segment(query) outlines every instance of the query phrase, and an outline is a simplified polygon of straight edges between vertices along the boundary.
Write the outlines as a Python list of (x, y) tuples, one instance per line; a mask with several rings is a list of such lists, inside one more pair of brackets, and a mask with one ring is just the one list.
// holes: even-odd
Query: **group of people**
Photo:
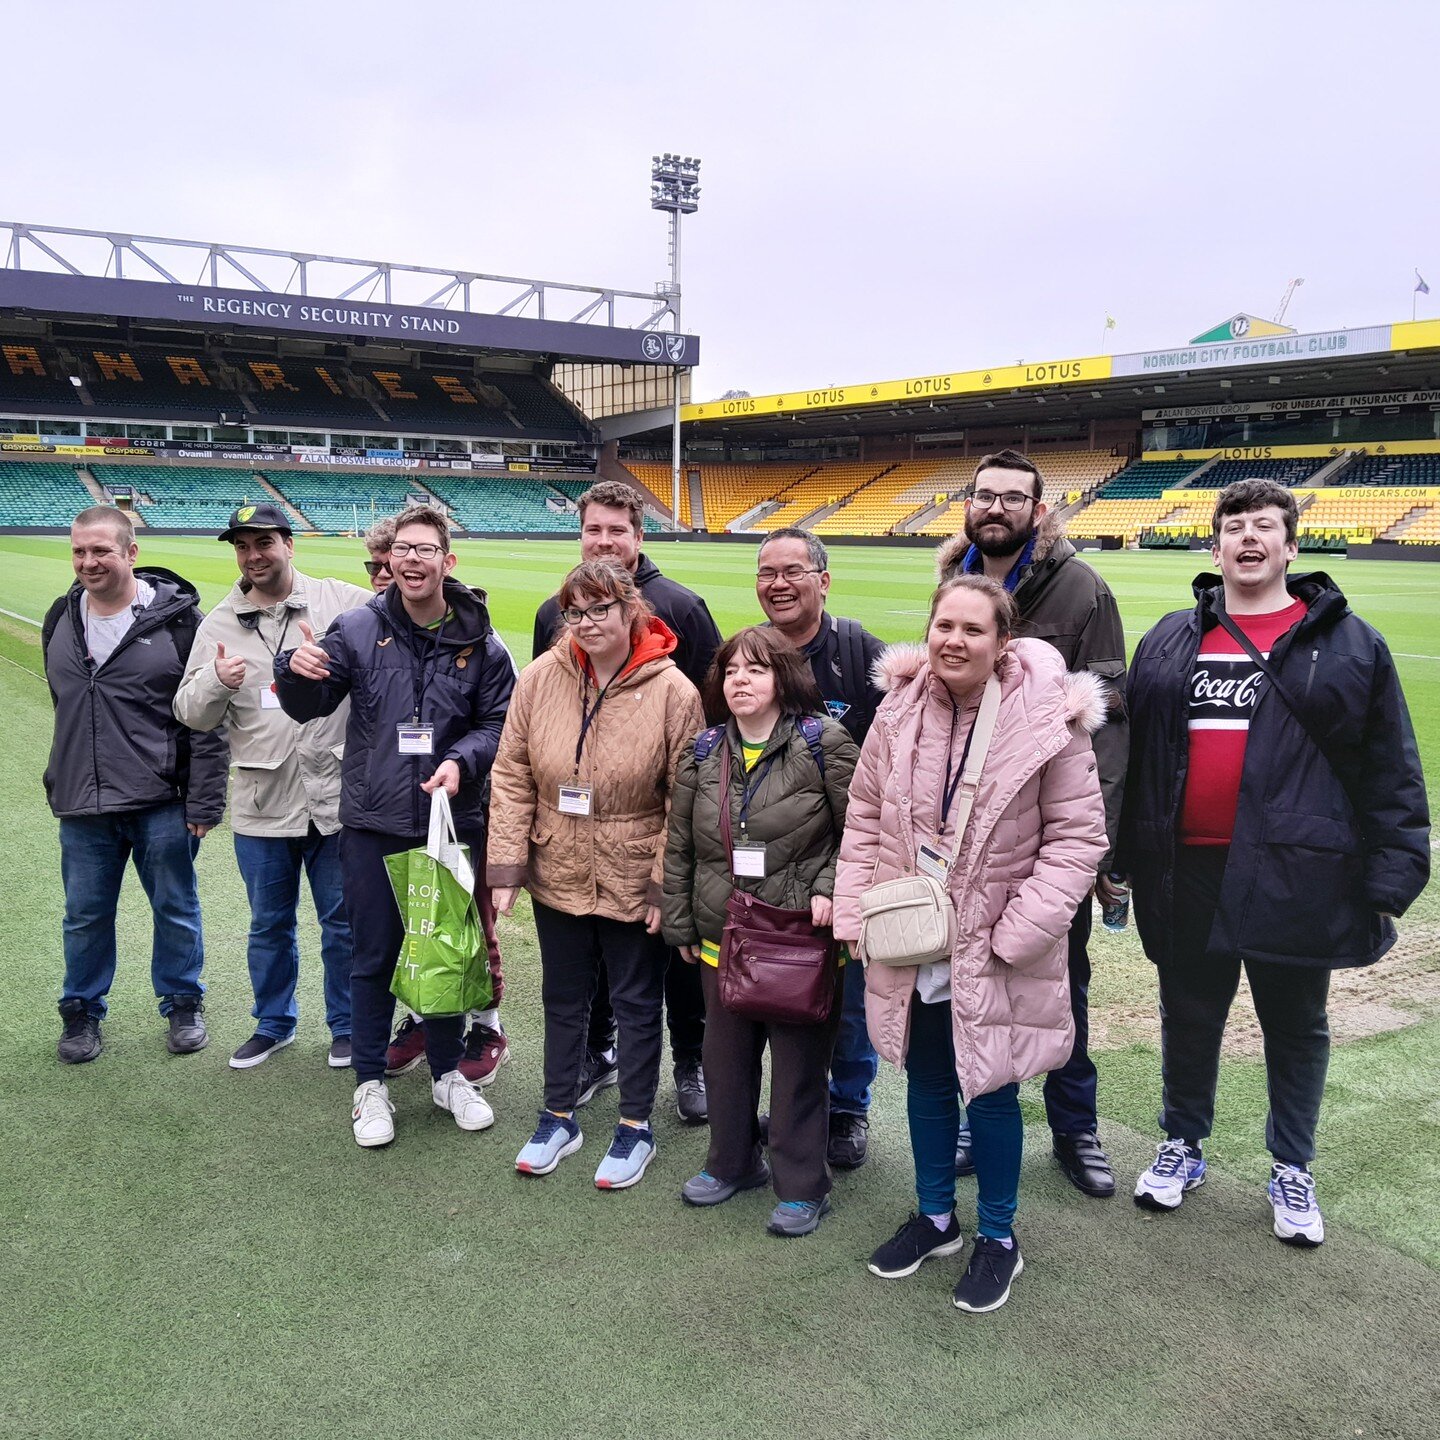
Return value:
[[(1310, 1171), (1328, 1056), (1327, 993), (1332, 970), (1377, 961), (1429, 874), (1428, 808), (1414, 735), (1387, 646), (1324, 574), (1289, 575), (1296, 552), (1296, 502), (1284, 486), (1249, 479), (1218, 492), (1211, 553), (1220, 573), (1196, 580), (1194, 606), (1163, 618), (1142, 640), (1129, 670), (1115, 597), (1047, 517), (1041, 473), (1025, 455), (1003, 450), (979, 463), (961, 534), (941, 548), (923, 643), (888, 645), (830, 609), (829, 555), (812, 533), (779, 529), (757, 549), (756, 596), (765, 619), (723, 640), (702, 598), (663, 575), (643, 552), (642, 498), (628, 485), (601, 480), (579, 499), (580, 560), (536, 616), (533, 661), (520, 671), (490, 623), (484, 592), (457, 581), (446, 516), (417, 504), (368, 534), (370, 589), (301, 574), (287, 515), (267, 503), (240, 507), (219, 539), (233, 545), (241, 578), (208, 616), (180, 577), (142, 565), (128, 516), (106, 506), (81, 512), (71, 531), (76, 583), (45, 617), (43, 644), (57, 727), (45, 783), (60, 829), (66, 912), (61, 1061), (95, 1059), (115, 967), (115, 903), (130, 859), (155, 912), (152, 978), (173, 1053), (204, 1047), (201, 921), (193, 858), (226, 803), (251, 910), (248, 956), (256, 1031), (230, 1057), (237, 1070), (261, 1065), (296, 1036), (296, 910), (303, 871), (320, 921), (330, 1066), (354, 1068), (353, 1137), (366, 1148), (396, 1137), (388, 1079), (428, 1060), (434, 1103), (468, 1131), (495, 1121), (483, 1091), (509, 1057), (496, 920), (529, 891), (541, 958), (543, 1105), (515, 1169), (543, 1177), (583, 1145), (579, 1112), (603, 1088), (619, 1084), (619, 1119), (593, 1181), (602, 1190), (633, 1187), (651, 1165), (666, 1018), (680, 1119), (709, 1126), (709, 1154), (680, 1197), (701, 1208), (773, 1186), (769, 1231), (792, 1238), (816, 1231), (830, 1206), (831, 1172), (866, 1162), (871, 1091), (881, 1056), (905, 1071), (917, 1207), (868, 1264), (887, 1279), (964, 1248), (955, 1178), (977, 1177), (976, 1239), (953, 1301), (972, 1313), (1002, 1306), (1024, 1264), (1015, 1234), (1023, 1134), (1018, 1084), (1041, 1075), (1055, 1159), (1076, 1189), (1100, 1199), (1114, 1194), (1088, 1045), (1091, 893), (1110, 903), (1132, 888), (1140, 938), (1160, 977), (1164, 1140), (1133, 1190), (1137, 1205), (1171, 1211), (1204, 1179), (1222, 1035), (1243, 965), (1266, 1042), (1273, 1233), (1286, 1243), (1318, 1245), (1325, 1233)], [(477, 861), (476, 898), (494, 987), (489, 1009), (470, 1015), (394, 1015), (392, 981), (404, 933), (384, 859), (425, 844), (431, 794), (440, 789)], [(787, 914), (827, 942), (817, 1004), (783, 1020), (738, 1003), (729, 985), (737, 903)], [(924, 963), (884, 963), (866, 953), (876, 887), (927, 875), (951, 939)], [(762, 1058), (770, 1051), (769, 1109), (762, 1110)]]

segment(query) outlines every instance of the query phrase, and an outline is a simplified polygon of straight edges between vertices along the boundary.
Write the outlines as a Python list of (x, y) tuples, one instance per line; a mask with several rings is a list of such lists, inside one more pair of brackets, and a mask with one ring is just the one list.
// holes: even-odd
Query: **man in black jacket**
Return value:
[[(352, 1115), (354, 1139), (363, 1147), (383, 1146), (394, 1139), (393, 1107), (383, 1078), (395, 1002), (390, 987), (404, 936), (384, 857), (426, 845), (430, 794), (442, 787), (451, 798), (456, 832), (477, 858), (484, 853), (485, 791), (515, 679), (513, 661), (492, 628), (480, 595), (448, 578), (455, 565), (446, 517), (431, 506), (415, 506), (399, 515), (389, 557), (395, 582), (366, 605), (339, 616), (318, 642), (301, 622), (305, 644), (275, 657), (274, 669), (281, 706), (297, 721), (332, 713), (347, 695), (352, 699), (340, 785), (341, 864), (354, 950), (351, 976), (352, 1063), (357, 1079)], [(450, 1112), (461, 1130), (484, 1130), (495, 1118), (479, 1089), (460, 1072), (465, 1015), (428, 1016), (424, 1025), (434, 1104)]]
[[(1089, 670), (1105, 681), (1112, 702), (1106, 723), (1092, 738), (1103, 797), (1111, 852), (1098, 869), (1096, 887), (1103, 905), (1120, 896), (1111, 878), (1127, 759), (1128, 729), (1122, 696), (1125, 670), (1124, 634), (1115, 600), (1104, 579), (1084, 562), (1047, 516), (1041, 473), (1027, 457), (1009, 449), (982, 458), (965, 505), (965, 532), (942, 546), (936, 557), (940, 579), (961, 571), (982, 573), (1002, 583), (1014, 596), (1022, 621), (1020, 635), (1045, 640), (1060, 652), (1069, 671)], [(1102, 1199), (1115, 1194), (1114, 1172), (1098, 1140), (1097, 1075), (1088, 1050), (1088, 990), (1092, 972), (1088, 951), (1093, 911), (1088, 899), (1078, 908), (1069, 932), (1068, 969), (1076, 1038), (1070, 1061), (1046, 1077), (1044, 1096), (1054, 1152), (1069, 1180), (1083, 1193)], [(962, 1174), (972, 1168), (966, 1129), (956, 1158)]]
[(138, 551), (130, 518), (117, 508), (98, 506), (80, 512), (71, 528), (71, 548), (76, 584), (49, 609), (42, 630), (44, 664), (56, 716), (54, 739), (44, 781), (51, 809), (59, 819), (65, 907), (65, 982), (60, 1008), (64, 1026), (56, 1053), (65, 1064), (91, 1061), (102, 1052), (100, 1025), (116, 969), (115, 914), (127, 859), (132, 860), (153, 912), (152, 982), (168, 1027), (167, 1046), (173, 1054), (195, 1052), (209, 1043), (202, 1013), (203, 936), (194, 862), (200, 840), (223, 816), (229, 753), (224, 728), (202, 735), (179, 724), (171, 710), (201, 617), (194, 588), (166, 569), (136, 567)]
[[(607, 560), (631, 571), (646, 602), (678, 637), (673, 661), (699, 690), (722, 638), (702, 597), (664, 575), (643, 552), (643, 501), (635, 488), (617, 481), (599, 481), (579, 497), (581, 560)], [(705, 1123), (708, 1114), (701, 1061), (704, 1030), (704, 1002), (697, 967), (684, 964), (672, 949), (667, 966), (665, 996), (679, 1115), (687, 1124)], [(614, 1017), (603, 963), (592, 1003), (586, 1056), (582, 1067), (579, 1104), (584, 1105), (601, 1089), (618, 1083)], [(562, 627), (557, 599), (550, 597), (538, 608), (534, 625), (532, 659), (550, 649)]]
[(1326, 1002), (1332, 969), (1373, 964), (1395, 941), (1394, 921), (1425, 887), (1429, 873), (1429, 811), (1416, 742), (1393, 663), (1382, 636), (1352, 612), (1328, 575), (1287, 576), (1297, 552), (1295, 499), (1281, 484), (1257, 478), (1221, 490), (1214, 512), (1212, 554), (1221, 575), (1197, 577), (1195, 608), (1166, 616), (1140, 641), (1127, 687), (1133, 732), (1120, 857), (1133, 878), (1136, 920), (1146, 952), (1157, 967), (1162, 1029), (1163, 1143), (1134, 1190), (1137, 1205), (1171, 1211), (1206, 1178), (1201, 1143), (1211, 1133), (1222, 1036), (1243, 963), (1263, 1037), (1270, 1104), (1265, 1137), (1274, 1161), (1268, 1188), (1276, 1237), (1301, 1247), (1322, 1244), (1325, 1232), (1310, 1170), (1330, 1050)]

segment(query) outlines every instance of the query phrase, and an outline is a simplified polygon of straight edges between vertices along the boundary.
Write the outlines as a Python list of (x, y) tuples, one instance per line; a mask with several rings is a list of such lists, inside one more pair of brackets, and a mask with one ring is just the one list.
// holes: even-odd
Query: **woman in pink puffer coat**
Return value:
[[(871, 1258), (870, 1271), (890, 1279), (914, 1273), (926, 1258), (959, 1252), (964, 1243), (955, 1213), (954, 1157), (962, 1092), (972, 1133), (978, 1188), (978, 1235), (968, 1270), (954, 1291), (957, 1307), (976, 1312), (999, 1308), (1023, 1265), (1013, 1233), (1023, 1138), (1018, 1083), (1064, 1064), (1074, 1043), (1066, 960), (1066, 933), (1077, 906), (1086, 901), (1106, 845), (1104, 812), (1089, 735), (1104, 721), (1105, 696), (1096, 676), (1067, 674), (1056, 650), (1044, 642), (1011, 639), (1018, 618), (1012, 598), (1000, 585), (977, 574), (948, 579), (933, 595), (926, 645), (890, 647), (877, 666), (887, 698), (877, 713), (852, 782), (834, 899), (834, 934), (863, 947), (860, 900), (864, 890), (887, 879), (939, 870), (954, 909), (954, 946), (948, 961), (920, 967), (867, 966), (866, 999), (870, 1035), (879, 1054), (908, 1071), (908, 1110), (920, 1210)], [(1000, 706), (968, 822), (963, 821), (959, 779), (986, 682), (998, 681)]]

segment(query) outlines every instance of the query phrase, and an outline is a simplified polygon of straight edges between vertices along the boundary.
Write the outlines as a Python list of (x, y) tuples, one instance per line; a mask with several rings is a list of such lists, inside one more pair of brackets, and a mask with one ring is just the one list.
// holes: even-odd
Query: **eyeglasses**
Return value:
[(375, 560), (368, 560), (364, 562), (364, 567), (368, 575), (373, 578), (381, 574), (391, 574), (390, 566), (387, 561)]
[(403, 559), (411, 555), (423, 560), (431, 560), (445, 552), (445, 547), (435, 543), (415, 543), (397, 541), (391, 544), (390, 551), (391, 558)]
[(778, 570), (770, 567), (763, 567), (757, 570), (756, 575), (757, 584), (770, 585), (781, 579), (791, 584), (798, 583), (805, 575), (823, 573), (817, 568), (804, 567), (798, 564), (793, 564)]
[(1016, 511), (1022, 508), (1026, 503), (1036, 501), (1038, 497), (1015, 491), (1006, 492), (1000, 494), (987, 490), (978, 490), (971, 493), (969, 498), (973, 508), (986, 509), (992, 508), (998, 501), (1006, 511)]
[(594, 604), (584, 609), (572, 606), (561, 610), (561, 617), (566, 624), (573, 627), (579, 625), (587, 618), (596, 623), (603, 622), (610, 611), (619, 601), (612, 601)]

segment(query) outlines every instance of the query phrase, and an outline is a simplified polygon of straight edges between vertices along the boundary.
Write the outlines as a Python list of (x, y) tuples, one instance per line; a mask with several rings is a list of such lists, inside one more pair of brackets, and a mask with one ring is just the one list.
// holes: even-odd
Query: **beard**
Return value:
[[(989, 517), (977, 525), (972, 514), (967, 514), (964, 525), (964, 533), (983, 555), (994, 558), (1002, 558), (1017, 554), (1031, 538), (1034, 530), (1022, 530), (1012, 526), (1008, 520), (997, 521)], [(992, 526), (997, 527), (982, 538), (982, 529)]]

